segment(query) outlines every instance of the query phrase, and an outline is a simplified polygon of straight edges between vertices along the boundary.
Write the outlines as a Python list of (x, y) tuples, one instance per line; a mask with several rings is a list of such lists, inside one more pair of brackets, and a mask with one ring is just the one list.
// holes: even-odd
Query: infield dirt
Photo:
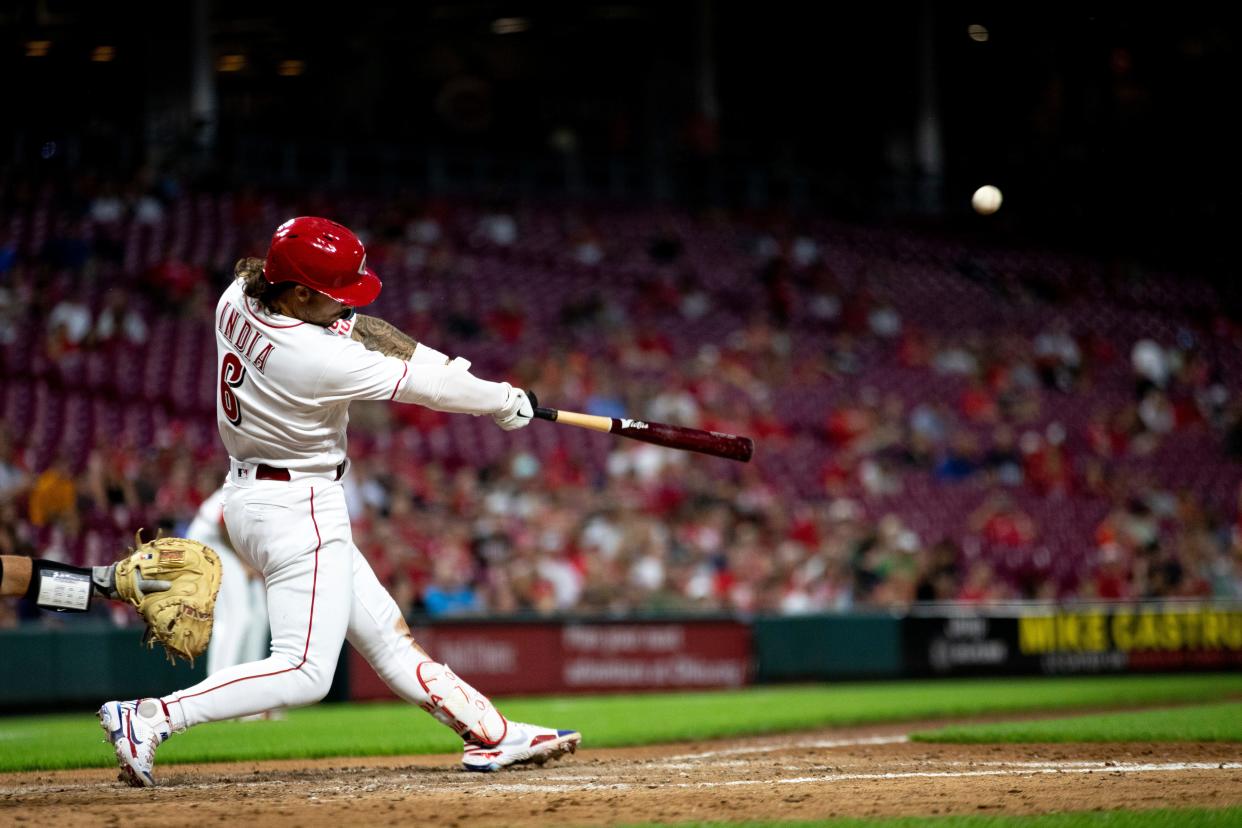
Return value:
[(920, 726), (907, 725), (827, 730), (777, 736), (620, 749), (591, 749), (588, 741), (577, 755), (549, 765), (481, 775), (458, 770), (456, 755), (156, 766), (159, 789), (130, 789), (115, 781), (115, 772), (101, 769), (0, 774), (0, 824), (145, 826), (226, 823), (263, 825), (340, 826), (353, 824), (444, 826), (608, 825), (657, 822), (995, 813), (1032, 814), (1064, 811), (1242, 806), (1242, 743), (1217, 743), (1046, 745), (939, 745), (907, 742), (904, 735)]

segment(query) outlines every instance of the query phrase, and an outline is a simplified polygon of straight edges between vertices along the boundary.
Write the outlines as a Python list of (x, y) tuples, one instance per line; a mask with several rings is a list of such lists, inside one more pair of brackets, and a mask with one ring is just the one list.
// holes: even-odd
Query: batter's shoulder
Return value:
[(232, 301), (240, 301), (244, 296), (244, 280), (240, 278), (235, 278), (225, 287), (221, 298)]
[(334, 332), (329, 328), (307, 325), (303, 335), (305, 347), (313, 351), (316, 360), (326, 365), (328, 363), (344, 364), (359, 360), (369, 360), (368, 353), (362, 345), (348, 336), (343, 336)]
[(230, 307), (240, 310), (244, 297), (239, 280), (234, 280), (232, 283), (225, 287), (217, 301), (215, 308), (215, 318), (220, 319), (227, 315), (225, 312), (225, 307)]

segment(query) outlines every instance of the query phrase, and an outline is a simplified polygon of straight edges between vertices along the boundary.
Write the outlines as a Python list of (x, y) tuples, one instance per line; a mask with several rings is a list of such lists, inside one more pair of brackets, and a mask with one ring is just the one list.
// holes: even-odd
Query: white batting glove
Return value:
[(512, 431), (528, 426), (534, 416), (534, 409), (524, 390), (505, 384), (507, 393), (507, 397), (504, 406), (493, 415), (494, 422), (501, 428), (507, 431)]

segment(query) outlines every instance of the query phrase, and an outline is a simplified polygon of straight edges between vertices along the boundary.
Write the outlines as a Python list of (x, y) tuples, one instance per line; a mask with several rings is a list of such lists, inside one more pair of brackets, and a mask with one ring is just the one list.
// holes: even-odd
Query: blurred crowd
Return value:
[[(426, 451), (450, 429), (449, 416), (417, 408), (355, 404), (347, 491), (356, 542), (407, 613), (436, 616), (516, 613), (617, 615), (666, 612), (804, 613), (907, 606), (916, 601), (992, 602), (1013, 599), (1242, 598), (1242, 401), (1236, 384), (1242, 329), (1224, 314), (1175, 328), (1167, 339), (1140, 331), (1120, 340), (1070, 322), (1030, 278), (1008, 275), (1009, 302), (1032, 321), (1024, 327), (961, 327), (924, 320), (900, 296), (904, 285), (847, 272), (827, 254), (835, 241), (773, 216), (655, 216), (636, 239), (573, 211), (490, 204), (463, 209), (394, 200), (341, 218), (365, 235), (371, 265), (417, 286), (403, 292), (391, 281), (382, 314), (418, 339), (473, 357), (485, 377), (502, 373), (567, 407), (751, 435), (760, 444), (756, 463), (742, 466), (625, 441), (498, 444), (492, 451)], [(118, 345), (146, 346), (158, 315), (210, 329), (211, 306), (238, 255), (259, 254), (276, 217), (331, 210), (312, 200), (246, 192), (229, 201), (237, 243), (197, 260), (157, 255), (158, 264), (112, 286), (100, 276), (124, 270), (126, 259), (107, 227), (161, 223), (183, 193), (148, 177), (124, 186), (83, 180), (52, 194), (54, 225), (36, 250), (22, 246), (31, 195), (9, 182), (0, 208), (0, 345), (17, 354), (11, 320), (40, 319), (36, 358), (53, 367)], [(146, 439), (99, 433), (85, 451), (36, 451), (14, 413), (12, 383), (6, 383), (5, 427), (0, 430), (0, 554), (33, 554), (86, 565), (114, 559), (137, 528), (183, 533), (201, 501), (221, 483), (226, 468), (210, 409), (164, 410)], [(533, 268), (577, 268), (589, 285), (612, 260), (622, 269), (641, 261), (628, 291), (567, 290), (563, 296), (515, 283), (483, 301), (450, 288), (494, 258)], [(733, 237), (737, 281), (721, 286), (693, 267), (697, 227), (704, 238)], [(713, 339), (683, 335), (711, 320), (724, 320)], [(0, 602), (0, 624), (30, 608)], [(532, 223), (554, 227), (524, 248)], [(85, 302), (77, 286), (96, 287), (101, 301)], [(0, 379), (23, 373), (9, 358)], [(548, 342), (548, 324), (564, 336)], [(551, 323), (539, 314), (554, 302)]]

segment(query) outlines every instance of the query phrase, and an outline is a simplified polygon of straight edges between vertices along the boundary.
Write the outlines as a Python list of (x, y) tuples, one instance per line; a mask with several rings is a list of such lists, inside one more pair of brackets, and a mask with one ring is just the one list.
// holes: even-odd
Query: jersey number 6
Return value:
[(222, 360), (220, 374), (220, 399), (222, 411), (227, 419), (234, 425), (240, 424), (242, 418), (240, 404), (232, 389), (237, 387), (244, 381), (246, 373), (239, 357), (234, 353), (228, 351)]

